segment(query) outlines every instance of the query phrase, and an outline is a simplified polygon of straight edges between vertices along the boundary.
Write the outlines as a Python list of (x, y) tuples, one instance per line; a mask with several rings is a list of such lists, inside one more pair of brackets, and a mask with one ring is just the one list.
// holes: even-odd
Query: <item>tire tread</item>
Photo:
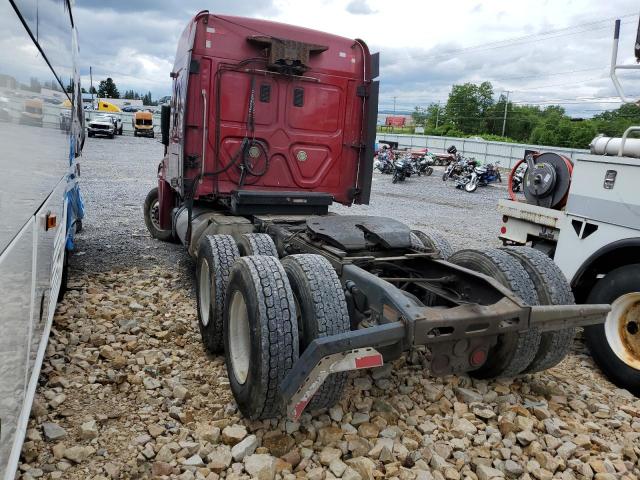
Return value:
[[(499, 271), (499, 277), (494, 279), (500, 282), (528, 305), (538, 305), (538, 297), (533, 282), (528, 274), (512, 256), (505, 252), (494, 248), (474, 250), (461, 250), (452, 255), (450, 259), (451, 263), (464, 265), (464, 260), (481, 258), (490, 263)], [(490, 358), (486, 364), (478, 370), (470, 373), (481, 378), (500, 377), (513, 377), (523, 372), (529, 365), (535, 356), (539, 346), (541, 334), (538, 329), (533, 328), (513, 335), (517, 335), (514, 350), (508, 353), (506, 363), (494, 365), (489, 365), (491, 361), (491, 351), (489, 354)]]
[[(198, 251), (198, 256), (205, 255), (208, 261), (215, 295), (211, 299), (210, 323), (205, 327), (199, 317), (198, 322), (203, 342), (207, 350), (213, 353), (220, 353), (224, 350), (223, 333), (223, 312), (227, 287), (231, 270), (239, 254), (235, 241), (231, 235), (207, 235), (202, 238)], [(200, 314), (200, 302), (199, 295), (196, 295), (198, 317)], [(198, 267), (195, 274), (200, 275)], [(196, 292), (200, 291), (197, 285)]]
[[(518, 260), (523, 266), (533, 280), (536, 287), (540, 303), (544, 305), (566, 305), (575, 304), (574, 296), (564, 274), (556, 264), (546, 255), (542, 252), (533, 248), (524, 246), (511, 246), (501, 248)], [(560, 363), (570, 351), (575, 335), (575, 327), (570, 327), (564, 329), (542, 333), (539, 349), (535, 357), (525, 371), (527, 373), (534, 373), (548, 369)]]
[(258, 379), (262, 386), (263, 398), (258, 400), (261, 405), (256, 412), (249, 412), (249, 416), (254, 419), (262, 419), (273, 418), (281, 415), (283, 406), (280, 399), (280, 383), (293, 366), (299, 355), (295, 302), (285, 271), (278, 259), (271, 256), (247, 256), (239, 258), (234, 268), (245, 267), (250, 274), (257, 294), (258, 316), (255, 320), (262, 332), (261, 358), (262, 364), (269, 367), (260, 369), (263, 378)]
[[(321, 256), (312, 254), (298, 254), (285, 257), (283, 264), (290, 280), (296, 273), (304, 275), (302, 288), (307, 288), (312, 298), (314, 314), (317, 331), (314, 336), (320, 338), (350, 331), (350, 319), (344, 294), (339, 278), (328, 260)], [(348, 375), (344, 372), (330, 375), (323, 383), (309, 403), (309, 409), (329, 408), (340, 400)]]

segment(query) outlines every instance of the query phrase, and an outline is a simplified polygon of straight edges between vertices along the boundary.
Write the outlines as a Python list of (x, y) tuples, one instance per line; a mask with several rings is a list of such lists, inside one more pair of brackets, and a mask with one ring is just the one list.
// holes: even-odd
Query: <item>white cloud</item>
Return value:
[[(451, 85), (468, 81), (492, 81), (496, 93), (508, 89), (515, 101), (556, 99), (560, 100), (613, 95), (614, 91), (607, 76), (613, 26), (611, 21), (559, 32), (555, 38), (535, 36), (554, 30), (636, 12), (637, 0), (576, 0), (561, 2), (531, 0), (483, 2), (476, 0), (450, 0), (446, 2), (363, 0), (280, 0), (243, 2), (214, 0), (209, 10), (228, 14), (251, 16), (303, 26), (353, 38), (364, 38), (372, 50), (381, 52), (381, 107), (390, 106), (395, 95), (398, 107), (409, 108), (446, 98)], [(178, 36), (200, 4), (195, 1), (173, 2), (168, 0), (108, 3), (123, 7), (95, 10), (106, 3), (95, 0), (76, 0), (76, 22), (79, 28), (84, 65), (93, 64), (101, 79), (110, 74), (122, 89), (150, 90), (156, 96), (170, 93), (169, 69), (173, 61)], [(630, 62), (637, 18), (625, 18), (621, 43), (621, 56)], [(524, 42), (504, 48), (467, 49), (471, 47), (532, 34), (534, 42)], [(611, 106), (611, 104), (566, 105), (568, 109), (577, 113)], [(628, 87), (629, 93), (640, 93), (640, 81), (631, 79)]]
[(352, 14), (359, 15), (369, 15), (377, 12), (371, 8), (366, 0), (351, 0), (346, 7), (346, 11)]

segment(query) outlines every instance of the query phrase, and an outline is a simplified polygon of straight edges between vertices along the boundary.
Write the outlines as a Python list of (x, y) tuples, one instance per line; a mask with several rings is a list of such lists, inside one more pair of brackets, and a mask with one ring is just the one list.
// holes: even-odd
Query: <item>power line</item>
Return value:
[[(450, 56), (456, 54), (474, 53), (478, 51), (490, 50), (498, 48), (503, 48), (521, 44), (542, 41), (556, 38), (564, 36), (569, 36), (584, 33), (591, 31), (600, 30), (610, 27), (610, 22), (619, 18), (625, 18), (635, 16), (635, 12), (617, 17), (612, 17), (605, 19), (576, 25), (553, 30), (549, 30), (537, 33), (514, 38), (491, 42), (468, 47), (465, 47), (436, 54), (421, 56), (416, 56), (412, 58), (425, 59), (438, 58), (444, 56)], [(583, 28), (585, 27), (594, 26), (606, 22), (609, 24), (595, 28)], [(630, 23), (626, 21), (624, 24)]]
[(522, 76), (504, 77), (501, 79), (494, 79), (489, 81), (498, 82), (508, 80), (513, 80), (537, 78), (541, 77), (565, 75), (569, 75), (575, 73), (589, 72), (591, 71), (602, 70), (606, 67), (599, 66), (601, 67), (597, 67), (582, 69), (577, 69), (566, 71), (556, 72), (558, 71), (553, 71), (552, 73), (548, 73)]

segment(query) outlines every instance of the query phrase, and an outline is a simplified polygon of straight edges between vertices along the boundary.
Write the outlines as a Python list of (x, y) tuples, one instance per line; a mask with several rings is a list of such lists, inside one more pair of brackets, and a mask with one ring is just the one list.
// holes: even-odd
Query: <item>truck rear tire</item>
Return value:
[(611, 381), (620, 387), (627, 389), (636, 396), (640, 395), (640, 287), (638, 283), (640, 276), (640, 264), (631, 264), (613, 270), (597, 282), (589, 294), (586, 303), (612, 303), (612, 309), (604, 324), (588, 326), (584, 328), (586, 342), (594, 360)]
[(276, 247), (272, 239), (268, 234), (260, 233), (246, 233), (241, 235), (238, 241), (238, 248), (241, 256), (259, 255), (279, 257)]
[[(529, 305), (539, 304), (535, 286), (527, 273), (516, 259), (507, 253), (497, 249), (490, 248), (481, 250), (475, 250), (467, 249), (456, 252), (449, 258), (450, 262), (490, 276), (509, 289), (525, 303)], [(531, 329), (521, 333), (510, 333), (499, 335), (497, 343), (489, 352), (485, 364), (469, 374), (478, 378), (512, 377), (522, 372), (531, 364), (538, 350), (541, 335), (538, 329)]]
[(171, 240), (173, 236), (173, 232), (170, 230), (164, 230), (160, 228), (159, 219), (159, 200), (158, 189), (156, 186), (148, 193), (144, 203), (144, 218), (146, 226), (151, 235), (158, 240), (167, 241)]
[[(527, 246), (510, 246), (501, 249), (516, 258), (527, 272), (533, 281), (540, 305), (567, 305), (574, 304), (575, 300), (569, 284), (562, 272), (552, 259), (542, 252)], [(525, 373), (532, 373), (546, 370), (560, 363), (570, 351), (575, 335), (575, 328), (571, 327), (565, 329), (542, 333), (539, 347), (533, 362), (526, 368)]]
[[(344, 292), (338, 276), (328, 260), (319, 255), (311, 254), (299, 254), (285, 257), (282, 262), (292, 288), (296, 305), (301, 354), (313, 340), (320, 338), (350, 331), (350, 320)], [(331, 408), (340, 400), (347, 378), (346, 372), (331, 374), (319, 388), (309, 403), (309, 409)]]
[(427, 250), (434, 251), (440, 259), (447, 260), (453, 253), (453, 249), (448, 241), (444, 236), (437, 232), (431, 231), (427, 233), (420, 230), (412, 230), (411, 232), (419, 239)]
[(238, 249), (232, 236), (228, 235), (206, 235), (200, 240), (196, 268), (196, 289), (198, 324), (203, 344), (210, 353), (220, 353), (224, 350), (223, 329), (223, 315), (227, 285), (233, 264), (239, 257)]
[(273, 418), (283, 414), (283, 405), (279, 385), (299, 357), (299, 342), (295, 302), (287, 276), (278, 259), (270, 256), (246, 256), (238, 259), (232, 268), (226, 295), (224, 313), (224, 341), (227, 370), (231, 389), (240, 410), (244, 416), (252, 420)]

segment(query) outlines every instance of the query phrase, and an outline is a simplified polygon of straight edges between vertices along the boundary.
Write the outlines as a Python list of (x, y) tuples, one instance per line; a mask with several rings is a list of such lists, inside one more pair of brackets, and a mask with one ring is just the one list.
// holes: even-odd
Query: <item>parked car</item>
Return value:
[(112, 119), (106, 116), (100, 115), (102, 116), (98, 116), (89, 122), (87, 128), (89, 137), (92, 137), (96, 135), (104, 135), (112, 139), (114, 138), (116, 132), (116, 128), (114, 123)]
[(153, 114), (149, 112), (135, 112), (132, 120), (132, 124), (134, 131), (134, 136), (145, 136), (154, 137), (153, 122)]
[(109, 118), (112, 122), (114, 125), (116, 134), (121, 135), (122, 135), (123, 131), (123, 128), (122, 119), (119, 115), (113, 114), (103, 114), (105, 115), (100, 115), (95, 118)]
[(137, 107), (133, 106), (124, 106), (126, 107), (122, 107), (121, 109), (123, 112), (132, 113), (139, 111), (139, 110)]

